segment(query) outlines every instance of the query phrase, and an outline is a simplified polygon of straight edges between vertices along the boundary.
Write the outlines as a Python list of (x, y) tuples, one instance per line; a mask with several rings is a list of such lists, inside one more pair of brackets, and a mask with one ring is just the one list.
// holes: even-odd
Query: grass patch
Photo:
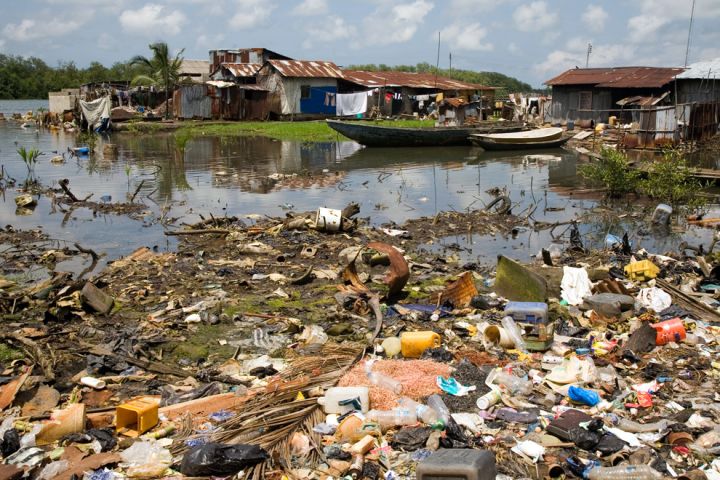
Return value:
[(24, 358), (24, 354), (20, 351), (13, 348), (4, 343), (0, 343), (0, 363), (5, 364), (12, 362), (12, 361)]
[[(178, 129), (175, 133), (178, 142), (183, 144), (187, 143), (188, 139), (196, 136), (205, 135), (224, 137), (239, 136), (264, 136), (284, 140), (291, 140), (313, 142), (345, 141), (349, 139), (330, 128), (325, 121), (303, 121), (297, 122), (277, 121), (269, 122), (244, 122), (188, 126)], [(428, 128), (434, 126), (434, 120), (398, 120), (396, 121), (362, 121), (357, 123), (406, 128)]]

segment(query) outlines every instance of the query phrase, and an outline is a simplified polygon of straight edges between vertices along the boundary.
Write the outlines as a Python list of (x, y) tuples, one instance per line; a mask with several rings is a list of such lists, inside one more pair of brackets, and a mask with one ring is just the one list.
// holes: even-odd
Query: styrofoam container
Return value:
[(368, 387), (362, 386), (356, 387), (333, 387), (328, 389), (323, 397), (318, 397), (318, 402), (323, 408), (326, 414), (343, 414), (356, 409), (351, 405), (340, 405), (341, 402), (358, 398), (360, 399), (361, 411), (366, 413), (369, 409), (369, 392)]
[(507, 303), (504, 311), (506, 316), (510, 316), (516, 322), (535, 324), (543, 324), (547, 323), (548, 317), (548, 307), (547, 303), (539, 302), (524, 302), (512, 301)]
[(340, 230), (342, 217), (342, 211), (340, 210), (321, 207), (317, 210), (315, 223), (317, 230), (332, 232)]

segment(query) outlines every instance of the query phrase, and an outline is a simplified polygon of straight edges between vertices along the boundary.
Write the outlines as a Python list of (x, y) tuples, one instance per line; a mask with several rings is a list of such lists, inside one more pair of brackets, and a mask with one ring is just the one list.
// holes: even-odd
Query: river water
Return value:
[[(487, 190), (495, 188), (507, 189), (517, 214), (537, 203), (533, 219), (546, 222), (566, 222), (597, 203), (591, 196), (578, 195), (577, 157), (561, 149), (539, 152), (492, 153), (468, 147), (432, 148), (366, 149), (354, 142), (309, 143), (277, 140), (264, 137), (200, 137), (189, 141), (183, 154), (171, 134), (136, 135), (121, 132), (100, 140), (96, 155), (89, 158), (71, 158), (63, 165), (50, 164), (50, 158), (76, 145), (76, 135), (21, 127), (19, 122), (8, 121), (0, 125), (0, 163), (11, 177), (23, 180), (28, 171), (15, 150), (20, 146), (39, 148), (43, 153), (34, 172), (43, 184), (56, 186), (59, 179), (70, 178), (70, 188), (79, 198), (92, 194), (95, 201), (122, 202), (141, 185), (137, 199), (146, 205), (145, 211), (136, 219), (120, 215), (95, 215), (90, 210), (77, 208), (70, 215), (54, 208), (48, 198), (41, 197), (31, 215), (17, 215), (13, 198), (18, 193), (10, 188), (0, 199), (0, 223), (18, 228), (41, 228), (60, 244), (76, 242), (107, 254), (108, 260), (124, 255), (141, 246), (173, 249), (173, 240), (165, 235), (160, 219), (177, 218), (176, 224), (197, 222), (204, 216), (283, 215), (289, 211), (312, 211), (321, 206), (340, 209), (352, 200), (361, 204), (361, 215), (376, 226), (446, 211), (480, 208), (494, 198)], [(490, 260), (500, 252), (525, 261), (552, 241), (548, 231), (537, 233), (527, 230), (512, 238), (493, 237), (445, 238), (431, 248), (439, 250), (444, 246), (459, 245), (466, 260)], [(607, 231), (620, 235), (626, 227), (638, 243), (661, 251), (675, 247), (681, 236), (646, 234), (643, 226), (631, 225), (622, 219), (587, 223), (580, 227), (587, 245), (600, 246)], [(47, 107), (47, 101), (0, 101), (0, 112), (7, 114)], [(102, 145), (105, 141), (119, 145), (119, 154), (113, 159), (103, 159)], [(708, 240), (708, 231), (694, 230), (684, 236), (690, 243)]]

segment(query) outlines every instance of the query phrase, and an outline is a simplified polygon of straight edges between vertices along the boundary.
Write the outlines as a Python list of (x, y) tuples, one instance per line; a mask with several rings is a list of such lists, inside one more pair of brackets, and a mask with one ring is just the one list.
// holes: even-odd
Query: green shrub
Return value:
[(602, 185), (607, 191), (607, 195), (613, 198), (617, 198), (625, 194), (637, 191), (640, 178), (640, 172), (632, 168), (629, 163), (627, 156), (621, 152), (611, 149), (604, 148), (601, 152), (601, 158), (589, 164), (580, 167), (580, 175), (595, 184)]
[(693, 207), (701, 207), (705, 200), (697, 195), (705, 187), (700, 181), (692, 176), (692, 170), (688, 165), (687, 161), (680, 152), (673, 150), (665, 151), (662, 157), (657, 159), (648, 166), (647, 177), (640, 181), (639, 190), (650, 198), (675, 206), (686, 205)]

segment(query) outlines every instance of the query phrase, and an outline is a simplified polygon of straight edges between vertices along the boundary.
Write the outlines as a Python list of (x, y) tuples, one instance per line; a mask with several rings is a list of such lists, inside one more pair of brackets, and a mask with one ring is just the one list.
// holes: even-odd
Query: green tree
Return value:
[(133, 84), (141, 84), (162, 85), (165, 90), (165, 119), (169, 118), (168, 105), (169, 93), (174, 86), (180, 81), (184, 49), (181, 49), (173, 58), (170, 54), (168, 44), (164, 42), (159, 42), (148, 45), (153, 54), (151, 58), (140, 56), (136, 56), (131, 59), (130, 64), (134, 66), (136, 65), (144, 68), (145, 74), (137, 75), (132, 81)]

